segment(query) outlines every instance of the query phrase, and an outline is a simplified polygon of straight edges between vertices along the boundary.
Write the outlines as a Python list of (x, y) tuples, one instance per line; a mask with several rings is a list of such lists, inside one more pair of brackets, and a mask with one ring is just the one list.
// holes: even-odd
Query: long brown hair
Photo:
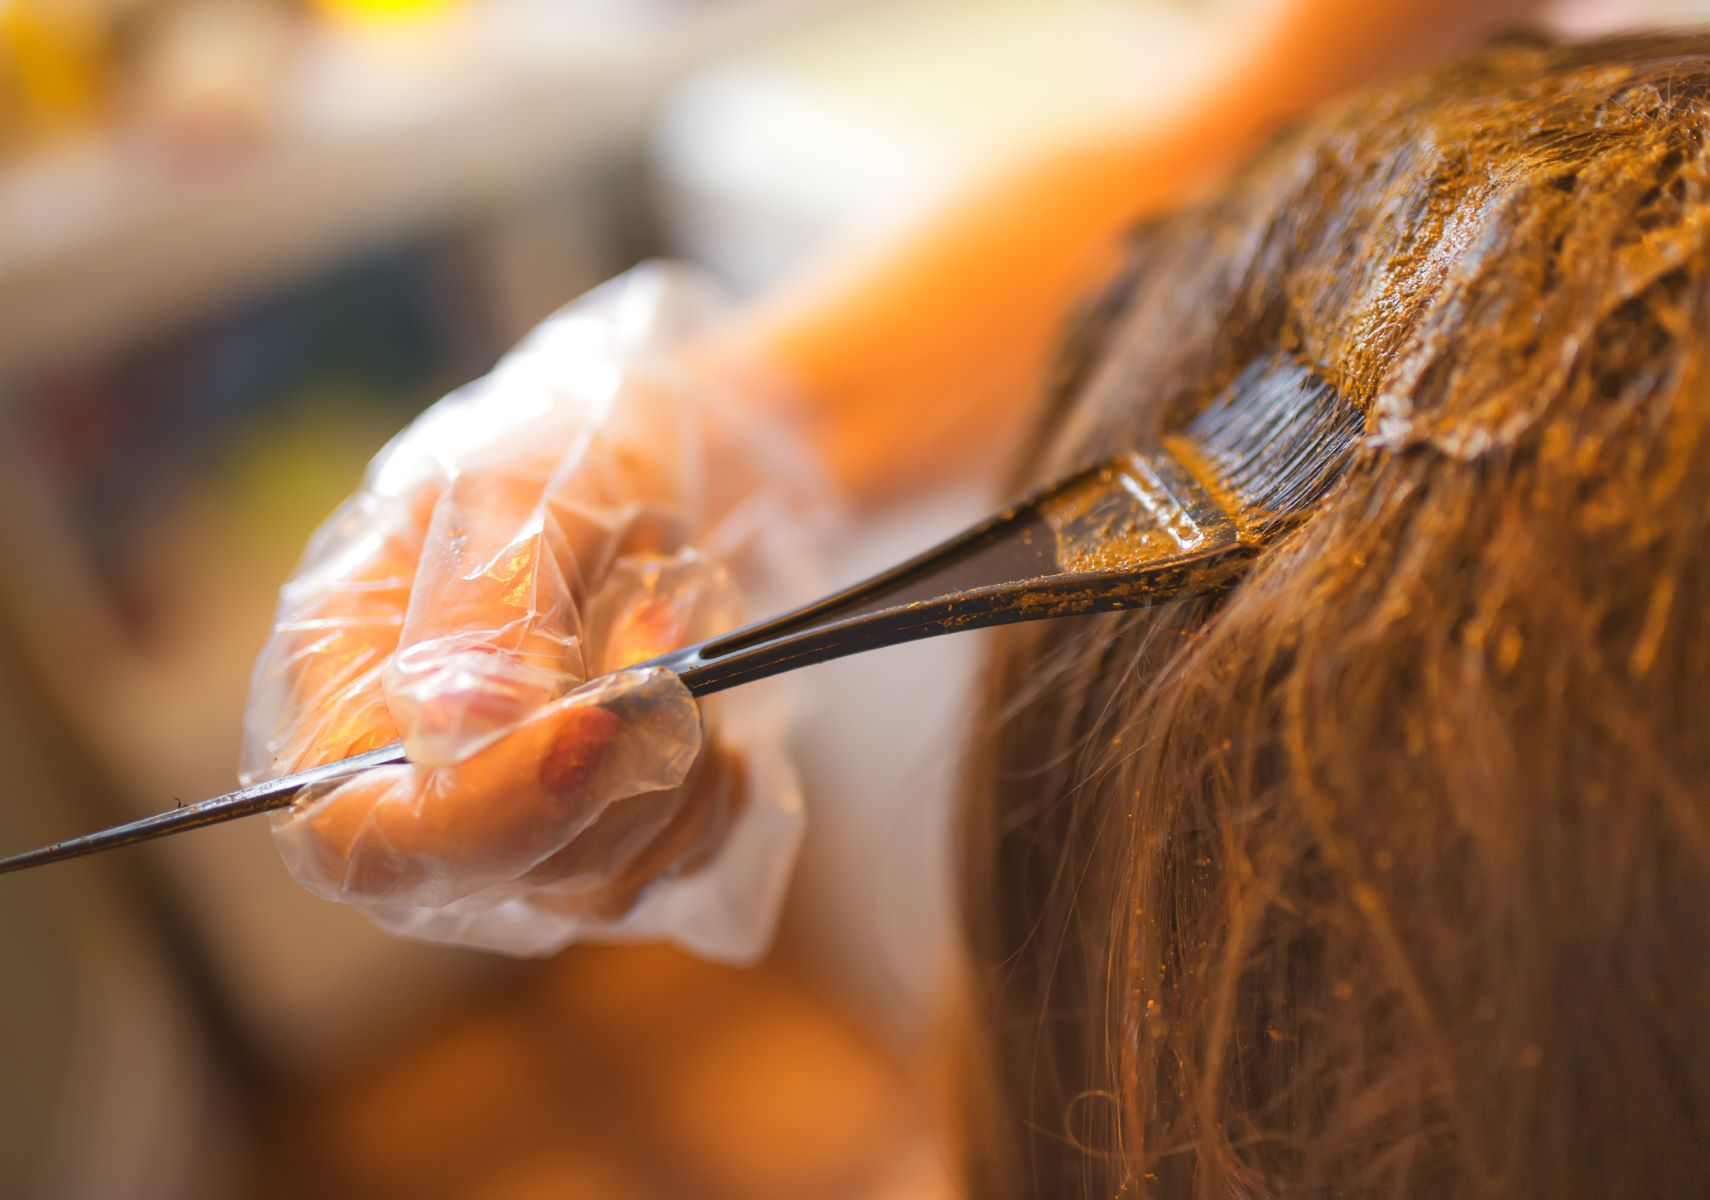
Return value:
[(1366, 414), (1368, 439), (1330, 495), (1227, 595), (1138, 614), (1016, 627), (1000, 637), (971, 764), (966, 905), (978, 1047), (972, 1192), (975, 1196), (1706, 1195), (1710, 1184), (1710, 36), (1634, 37), (1573, 48), (1517, 43), (1355, 100), (1274, 146), (1211, 203), (1141, 230), (1130, 270), (1079, 336), (1027, 481), (1040, 483), (1178, 424), (1260, 357), (1292, 353)]

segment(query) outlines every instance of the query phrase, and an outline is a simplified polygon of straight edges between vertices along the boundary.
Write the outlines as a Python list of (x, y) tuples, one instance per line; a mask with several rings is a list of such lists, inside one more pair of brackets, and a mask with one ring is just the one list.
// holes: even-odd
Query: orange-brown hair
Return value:
[(1146, 613), (1017, 627), (1001, 635), (971, 768), (967, 902), (978, 1046), (974, 1196), (1706, 1195), (1710, 1180), (1710, 36), (1636, 37), (1568, 49), (1517, 43), (1358, 99), (1276, 145), (1210, 204), (1140, 231), (1130, 272), (1079, 336), (1029, 481), (1041, 482), (1177, 425), (1262, 355), (1293, 354), (1366, 414), (1367, 441), (1330, 495), (1229, 594)]

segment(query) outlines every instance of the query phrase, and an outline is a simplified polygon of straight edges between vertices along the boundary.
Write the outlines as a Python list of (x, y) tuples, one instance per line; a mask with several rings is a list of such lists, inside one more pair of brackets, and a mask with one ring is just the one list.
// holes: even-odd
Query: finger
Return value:
[(256, 666), (246, 724), (243, 774), (250, 781), (332, 761), (395, 741), (398, 734), (382, 697), (382, 672), (398, 641), (434, 490), (420, 487), (408, 495), (382, 498), (363, 492), (340, 508), (317, 532), (295, 577), (284, 587), (273, 631)]
[[(688, 531), (666, 507), (638, 500), (644, 471), (632, 457), (610, 458), (596, 431), (569, 453), (551, 480), (514, 467), (470, 472), (453, 481), (439, 498), (427, 532), (408, 613), (387, 681), (387, 699), (413, 762), (441, 766), (468, 756), (579, 681), (640, 659), (614, 660), (606, 651), (606, 603), (593, 638), (583, 614), (590, 597), (655, 595), (660, 587), (621, 567), (635, 559), (650, 562), (663, 550), (674, 549)], [(680, 642), (697, 615), (672, 599), (675, 609), (648, 640), (657, 654)], [(710, 592), (687, 585), (688, 569), (671, 568), (662, 586), (686, 589), (690, 599)]]
[(458, 763), (431, 769), (415, 765), (373, 771), (295, 807), (274, 829), (295, 875), (314, 891), (340, 900), (438, 905), (519, 879), (586, 833), (612, 804), (627, 797), (677, 788), (687, 777), (701, 746), (699, 715), (692, 699), (675, 676), (656, 670), (604, 681), (555, 702), (479, 752)]
[(588, 603), (586, 624), (590, 646), (590, 668), (597, 673), (608, 673), (634, 666), (690, 643), (734, 631), (743, 617), (742, 597), (724, 566), (702, 558), (697, 552), (685, 549), (671, 555), (635, 554), (619, 559)]
[(743, 759), (722, 747), (713, 744), (704, 751), (688, 781), (670, 792), (642, 796), (612, 805), (587, 833), (533, 870), (524, 881), (540, 892), (532, 904), (561, 916), (593, 916), (615, 921), (631, 911), (647, 888), (669, 876), (691, 872), (704, 863), (724, 841), (739, 814), (744, 790)]
[(697, 526), (691, 515), (702, 511), (705, 489), (698, 475), (701, 424), (680, 380), (663, 378), (636, 363), (629, 363), (620, 385), (587, 433), (561, 460), (546, 488), (548, 515), (575, 556), (582, 580), (600, 581), (615, 562), (630, 554), (672, 554), (690, 540)]
[(404, 626), (386, 681), (388, 701), (413, 763), (438, 767), (468, 756), (585, 677), (579, 614), (567, 566), (574, 570), (574, 556), (555, 545), (557, 531), (549, 527), (543, 502), (545, 482), (537, 472), (494, 469), (466, 473), (453, 480), (440, 496), (427, 531)]

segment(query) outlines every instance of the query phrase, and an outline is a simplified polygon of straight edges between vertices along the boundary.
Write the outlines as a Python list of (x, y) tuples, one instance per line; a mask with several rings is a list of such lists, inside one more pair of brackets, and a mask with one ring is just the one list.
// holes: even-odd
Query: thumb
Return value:
[(293, 875), (311, 891), (342, 902), (439, 907), (480, 892), (513, 885), (582, 838), (613, 807), (632, 797), (674, 789), (687, 778), (703, 745), (698, 709), (682, 684), (668, 672), (634, 672), (595, 682), (531, 714), (508, 733), (457, 763), (432, 769), (415, 763), (374, 770), (305, 797), (274, 821), (274, 836)]

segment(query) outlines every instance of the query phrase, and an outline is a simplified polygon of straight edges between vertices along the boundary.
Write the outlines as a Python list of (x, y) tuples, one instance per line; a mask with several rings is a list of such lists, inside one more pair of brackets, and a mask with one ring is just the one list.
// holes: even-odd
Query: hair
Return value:
[(1276, 143), (1208, 203), (1138, 230), (1129, 266), (1074, 334), (1025, 482), (1040, 484), (1181, 425), (1258, 359), (1291, 354), (1365, 415), (1365, 437), (1333, 490), (1228, 593), (1137, 613), (1017, 626), (997, 634), (970, 765), (965, 910), (972, 971), (971, 1194), (981, 1196), (1710, 1195), (1710, 36), (1678, 33), (1563, 47), (1518, 42), (1355, 99)]

